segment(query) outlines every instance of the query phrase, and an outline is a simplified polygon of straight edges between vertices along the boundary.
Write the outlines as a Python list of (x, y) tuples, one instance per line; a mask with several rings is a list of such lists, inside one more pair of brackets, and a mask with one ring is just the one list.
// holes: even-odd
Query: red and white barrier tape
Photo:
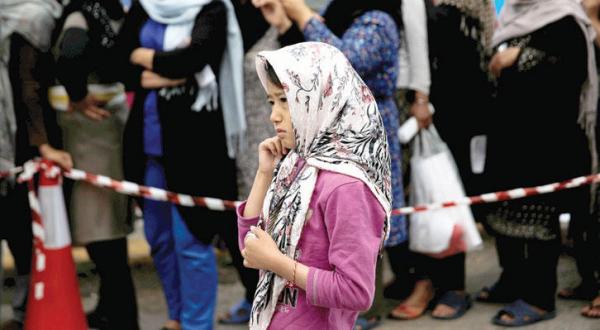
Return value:
[(14, 176), (18, 174), (23, 171), (23, 167), (16, 167), (16, 168), (6, 171), (0, 171), (0, 180), (5, 178)]
[[(187, 207), (199, 206), (218, 211), (231, 210), (236, 208), (241, 202), (224, 200), (207, 197), (198, 197), (176, 193), (157, 188), (144, 186), (132, 182), (115, 180), (106, 176), (92, 174), (76, 169), (62, 171), (65, 177), (78, 181), (84, 181), (96, 186), (111, 189), (120, 193), (160, 201), (166, 201)], [(404, 215), (459, 206), (489, 203), (511, 200), (532, 196), (546, 194), (579, 187), (591, 184), (600, 181), (600, 173), (595, 175), (583, 176), (561, 182), (553, 183), (535, 187), (521, 188), (469, 197), (464, 197), (458, 200), (407, 207), (392, 210), (392, 215)], [(40, 170), (40, 163), (36, 159), (26, 163), (21, 170), (14, 169), (10, 172), (23, 172), (19, 177), (19, 182), (29, 181), (34, 174)], [(56, 175), (60, 174), (61, 168), (54, 166), (50, 169)]]
[(462, 198), (458, 200), (432, 204), (400, 208), (392, 211), (392, 215), (403, 215), (421, 212), (466, 205), (470, 205), (490, 203), (518, 199), (538, 195), (546, 194), (579, 187), (600, 181), (600, 174), (579, 177), (561, 182), (553, 183), (536, 187), (520, 188), (504, 191), (484, 194), (476, 196)]

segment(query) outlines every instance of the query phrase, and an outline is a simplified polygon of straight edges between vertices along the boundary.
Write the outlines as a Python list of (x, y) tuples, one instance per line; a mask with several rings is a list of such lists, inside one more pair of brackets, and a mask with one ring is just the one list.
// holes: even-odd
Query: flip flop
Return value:
[[(587, 312), (581, 312), (581, 315), (587, 318), (594, 319), (600, 319), (600, 304), (595, 304), (591, 303), (588, 305), (589, 309)], [(592, 311), (594, 311), (598, 313), (597, 315), (592, 315), (588, 314)]]
[(472, 306), (472, 300), (470, 295), (466, 294), (463, 296), (454, 291), (448, 291), (437, 301), (437, 305), (443, 304), (452, 308), (456, 311), (454, 314), (447, 316), (432, 316), (432, 318), (439, 320), (452, 320), (457, 319), (463, 316)]
[(249, 322), (251, 312), (252, 304), (244, 298), (243, 299), (236, 304), (237, 305), (232, 306), (226, 316), (219, 319), (219, 324), (230, 324), (228, 325), (237, 324), (245, 324)]
[(359, 326), (361, 330), (367, 330), (375, 328), (379, 326), (381, 322), (380, 318), (378, 317), (370, 318), (368, 319), (363, 317), (359, 317), (356, 321), (354, 326), (354, 330), (356, 330)]
[[(522, 300), (518, 300), (513, 303), (504, 307), (497, 314), (492, 320), (494, 324), (507, 327), (516, 327), (530, 325), (542, 321), (552, 319), (557, 316), (555, 311), (539, 314), (533, 307)], [(508, 315), (513, 317), (513, 320), (507, 321), (500, 319), (504, 315)]]

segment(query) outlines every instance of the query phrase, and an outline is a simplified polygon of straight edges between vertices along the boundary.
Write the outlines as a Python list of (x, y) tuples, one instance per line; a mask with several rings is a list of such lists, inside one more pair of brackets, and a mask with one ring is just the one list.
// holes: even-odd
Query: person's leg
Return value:
[(218, 234), (225, 243), (231, 257), (233, 264), (237, 271), (241, 281), (246, 291), (245, 294), (245, 298), (248, 302), (252, 303), (258, 281), (259, 275), (257, 270), (244, 267), (243, 262), (243, 258), (239, 249), (238, 240), (237, 218), (234, 212), (222, 212), (222, 214), (218, 220), (221, 225), (219, 228)]
[(218, 234), (225, 244), (232, 260), (232, 263), (236, 269), (240, 279), (245, 289), (245, 296), (237, 304), (233, 305), (227, 313), (219, 317), (219, 322), (227, 324), (245, 324), (249, 321), (252, 303), (258, 282), (259, 275), (257, 270), (245, 267), (243, 264), (243, 258), (239, 249), (238, 240), (237, 218), (235, 212), (221, 212), (215, 215), (215, 221), (219, 222)]
[(422, 254), (416, 253), (411, 253), (411, 259), (414, 263), (415, 275), (415, 283), (411, 294), (399, 305), (394, 308), (390, 313), (390, 317), (397, 319), (401, 319), (405, 320), (414, 319), (422, 315), (426, 310), (434, 295), (434, 288), (431, 279), (431, 275), (434, 271), (432, 265), (435, 260), (432, 258)]
[(386, 247), (386, 250), (391, 269), (394, 275), (394, 280), (384, 288), (384, 297), (391, 299), (401, 300), (406, 298), (411, 292), (415, 282), (414, 274), (411, 271), (413, 267), (412, 254), (409, 249), (408, 242), (403, 243), (392, 247)]
[(571, 215), (571, 236), (573, 240), (573, 250), (578, 272), (581, 278), (580, 284), (573, 288), (565, 288), (559, 292), (559, 296), (568, 299), (581, 299), (590, 300), (597, 296), (599, 290), (594, 261), (597, 253), (596, 249), (597, 245), (598, 236), (594, 234), (594, 225), (590, 216), (585, 212), (573, 212)]
[[(163, 288), (166, 299), (170, 321), (180, 321), (181, 309), (180, 278), (177, 257), (175, 250), (175, 242), (173, 236), (172, 221), (173, 223), (171, 205), (168, 203), (149, 200), (145, 200), (143, 204), (144, 228), (146, 238), (151, 248), (151, 252), (157, 272)], [(166, 183), (163, 168), (157, 161), (150, 159), (147, 164), (145, 179), (146, 185), (161, 188), (166, 187)]]
[(31, 269), (33, 247), (32, 243), (33, 237), (31, 223), (31, 216), (29, 208), (26, 189), (22, 186), (17, 186), (10, 192), (6, 199), (7, 203), (4, 209), (7, 213), (13, 215), (12, 221), (14, 221), (7, 236), (7, 241), (9, 249), (15, 262), (16, 274), (16, 283), (14, 295), (12, 299), (13, 317), (15, 320), (22, 323), (24, 321), (29, 289), (29, 277)]
[[(173, 230), (175, 238), (175, 246), (178, 262), (182, 303), (181, 310), (181, 324), (183, 329), (192, 329), (197, 330), (212, 329), (217, 295), (218, 277), (214, 252), (212, 244), (205, 244), (197, 240), (191, 233), (175, 206), (172, 206), (173, 218)], [(208, 219), (194, 219), (198, 221), (211, 221)]]
[(521, 266), (523, 262), (524, 239), (510, 238), (498, 235), (495, 239), (496, 251), (498, 256), (499, 264), (502, 270), (498, 280), (490, 286), (485, 288), (478, 293), (477, 300), (483, 302), (492, 302), (507, 303), (512, 302), (518, 299), (520, 278), (519, 274), (522, 270)]
[(560, 251), (560, 241), (558, 239), (549, 241), (528, 241), (525, 246), (525, 262), (522, 274), (523, 288), (523, 300), (533, 306), (548, 312), (555, 310), (555, 295), (557, 284), (557, 268)]
[(134, 286), (128, 261), (126, 238), (91, 243), (86, 246), (89, 256), (96, 266), (100, 278), (99, 301), (95, 312), (107, 319), (107, 329), (139, 329), (137, 304)]
[[(465, 291), (465, 259), (466, 255), (463, 252), (455, 255), (435, 261), (435, 269), (432, 275), (434, 285), (437, 289), (437, 295), (439, 299), (438, 303), (431, 314), (435, 317), (446, 318), (463, 312), (470, 307), (470, 298)], [(452, 298), (452, 296), (459, 298), (456, 299)], [(460, 303), (456, 303), (457, 299)], [(466, 308), (464, 311), (460, 310)]]

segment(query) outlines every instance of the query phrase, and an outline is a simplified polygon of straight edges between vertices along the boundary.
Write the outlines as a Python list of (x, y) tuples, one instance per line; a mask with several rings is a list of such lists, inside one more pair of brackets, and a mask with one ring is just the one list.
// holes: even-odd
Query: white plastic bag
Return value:
[[(465, 195), (455, 162), (448, 147), (441, 139), (434, 126), (432, 125), (427, 129), (422, 129), (413, 142), (413, 155), (411, 159), (411, 186), (410, 197), (412, 205), (419, 205), (456, 200), (464, 197)], [(469, 206), (459, 206), (431, 211), (420, 212), (410, 215), (410, 250), (428, 254), (436, 254), (441, 257), (475, 249), (483, 244)], [(457, 232), (461, 234), (460, 242), (461, 247), (457, 251), (455, 246), (451, 248), (450, 243), (453, 233), (456, 237)]]

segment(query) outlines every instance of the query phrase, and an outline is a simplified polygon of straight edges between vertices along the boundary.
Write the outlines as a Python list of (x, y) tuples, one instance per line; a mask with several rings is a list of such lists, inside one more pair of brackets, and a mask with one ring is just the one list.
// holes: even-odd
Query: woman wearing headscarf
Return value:
[[(490, 64), (490, 69), (498, 78), (496, 102), (495, 129), (490, 135), (487, 169), (498, 190), (526, 186), (535, 186), (588, 174), (596, 171), (597, 159), (595, 136), (598, 83), (593, 45), (594, 32), (580, 2), (571, 0), (512, 0), (507, 2), (499, 18), (499, 26), (494, 35), (493, 44), (497, 51)], [(487, 225), (495, 237), (502, 273), (497, 283), (491, 288), (482, 292), (482, 297), (492, 301), (509, 303), (493, 319), (494, 323), (507, 326), (525, 325), (555, 317), (556, 268), (560, 251), (560, 232), (558, 218), (561, 213), (571, 213), (574, 221), (589, 221), (590, 192), (587, 187), (504, 203), (488, 216)]]
[[(235, 158), (244, 142), (245, 122), (243, 107), (242, 39), (232, 4), (227, 0), (195, 0), (173, 1), (144, 0), (132, 5), (121, 32), (120, 41), (125, 53), (122, 58), (132, 61), (125, 78), (134, 78), (127, 83), (136, 93), (134, 105), (126, 126), (124, 141), (124, 163), (126, 176), (129, 180), (186, 194), (232, 200), (237, 198)], [(237, 245), (237, 231), (235, 213), (231, 211), (214, 211), (199, 207), (176, 207), (167, 203), (144, 200), (143, 204), (145, 231), (166, 296), (170, 319), (164, 327), (168, 329), (212, 329), (217, 289), (217, 270), (211, 241), (217, 234), (226, 242), (234, 263), (247, 290), (245, 299), (252, 300), (258, 275), (254, 270), (244, 269)], [(198, 151), (202, 156), (202, 161), (194, 161), (190, 154)]]
[[(491, 94), (491, 85), (488, 78), (487, 67), (495, 19), (492, 3), (488, 0), (439, 0), (426, 2), (428, 9), (428, 36), (431, 77), (430, 101), (436, 110), (433, 122), (441, 137), (447, 144), (455, 160), (467, 194), (483, 193), (478, 182), (482, 180), (471, 172), (471, 138), (484, 132), (485, 111), (488, 107)], [(463, 315), (472, 306), (471, 298), (465, 291), (465, 253), (460, 253), (440, 259), (421, 254), (414, 253), (416, 282), (412, 294), (392, 311), (390, 317), (400, 319), (413, 319), (422, 315), (432, 300), (435, 306), (431, 316), (438, 319), (454, 319)], [(461, 83), (457, 85), (457, 76)]]
[[(53, 59), (49, 51), (51, 45), (52, 33), (62, 12), (62, 6), (56, 0), (0, 0), (0, 171), (10, 170), (38, 155), (56, 162), (64, 168), (70, 168), (72, 164), (71, 156), (67, 153), (56, 149), (60, 144), (60, 138), (55, 120), (49, 108), (47, 97), (48, 88), (52, 82)], [(29, 211), (26, 186), (16, 184), (14, 178), (0, 180), (0, 208), (4, 214), (0, 227), (0, 239), (6, 239), (15, 261), (17, 277), (15, 295), (13, 299), (13, 315), (12, 326), (21, 327), (23, 322), (28, 293), (29, 275), (31, 267), (32, 247), (31, 217)]]
[(352, 329), (359, 311), (369, 309), (374, 295), (375, 269), (379, 252), (388, 231), (391, 206), (390, 161), (383, 123), (374, 98), (365, 84), (340, 51), (328, 44), (308, 42), (258, 54), (256, 67), (272, 108), (270, 119), (278, 135), (262, 142), (259, 148), (259, 168), (248, 200), (238, 208), (239, 243), (246, 266), (261, 270), (250, 322), (250, 329), (314, 328)]
[[(58, 113), (65, 147), (72, 155), (76, 167), (89, 172), (108, 176), (119, 180), (123, 180), (122, 153), (122, 139), (125, 123), (129, 112), (123, 85), (118, 83), (119, 69), (114, 63), (115, 43), (124, 18), (124, 12), (119, 0), (100, 1), (96, 0), (74, 1), (65, 8), (64, 21), (58, 45), (57, 77), (62, 85), (51, 89), (50, 100), (56, 108), (67, 105), (66, 96), (72, 111)], [(132, 231), (130, 203), (127, 196), (83, 182), (74, 182), (70, 196), (70, 215), (72, 236), (75, 244), (84, 245), (100, 276), (99, 298), (95, 310), (88, 314), (88, 325), (93, 328), (106, 329), (139, 329), (135, 291), (128, 262), (126, 235)]]
[[(597, 191), (594, 213), (591, 220), (581, 223), (572, 230), (574, 254), (579, 274), (581, 278), (581, 283), (576, 287), (572, 289), (566, 288), (559, 292), (559, 297), (581, 299), (590, 301), (588, 305), (581, 310), (581, 314), (586, 317), (593, 318), (600, 318), (600, 296), (598, 291), (600, 284), (600, 256), (597, 252), (600, 248), (600, 204), (598, 201), (599, 196)], [(583, 4), (586, 9), (590, 21), (596, 32), (595, 45), (595, 50), (597, 70), (600, 76), (599, 58), (600, 54), (600, 1), (596, 0), (584, 0)], [(598, 126), (595, 131), (598, 132)], [(595, 139), (598, 140), (598, 134)]]

